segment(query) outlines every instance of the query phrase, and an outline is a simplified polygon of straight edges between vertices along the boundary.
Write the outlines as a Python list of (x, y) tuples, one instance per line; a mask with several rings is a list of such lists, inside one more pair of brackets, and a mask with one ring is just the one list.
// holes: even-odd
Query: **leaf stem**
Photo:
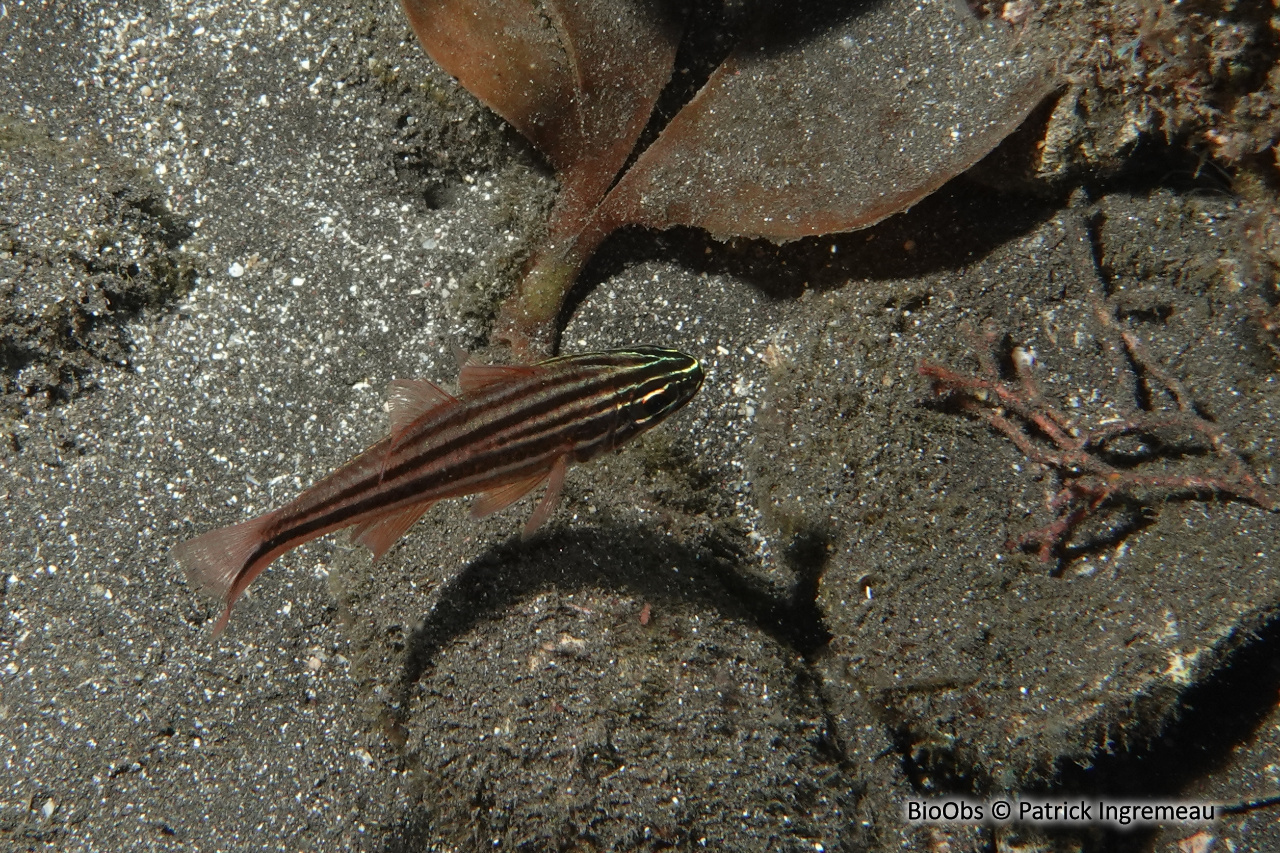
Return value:
[(553, 354), (557, 346), (558, 320), (566, 298), (583, 267), (607, 235), (621, 223), (602, 211), (602, 205), (585, 212), (573, 191), (562, 192), (548, 225), (549, 239), (532, 257), (516, 290), (500, 305), (492, 341), (508, 345), (518, 358), (526, 361), (541, 359)]

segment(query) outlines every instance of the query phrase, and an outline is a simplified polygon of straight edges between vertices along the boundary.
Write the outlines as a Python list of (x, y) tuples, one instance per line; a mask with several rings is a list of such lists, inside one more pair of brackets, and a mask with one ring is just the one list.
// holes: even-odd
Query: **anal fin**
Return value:
[(429, 500), (401, 508), (359, 523), (351, 527), (350, 534), (351, 540), (368, 548), (371, 552), (375, 561), (380, 559), (436, 501)]

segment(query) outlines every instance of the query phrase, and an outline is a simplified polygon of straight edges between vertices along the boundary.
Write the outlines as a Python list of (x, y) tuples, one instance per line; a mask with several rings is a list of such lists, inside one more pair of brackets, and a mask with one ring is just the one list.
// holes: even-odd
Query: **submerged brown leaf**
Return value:
[(679, 18), (657, 0), (403, 0), (411, 24), (428, 54), (474, 95), (518, 129), (555, 167), (566, 190), (590, 205), (597, 203), (630, 153), (670, 75), (680, 33)]
[(763, 237), (779, 241), (862, 228), (907, 208), (980, 159), (1016, 128), (1049, 90), (1039, 64), (954, 0), (890, 0), (842, 5), (814, 1), (778, 5), (713, 73), (704, 87), (610, 190), (671, 71), (677, 37), (676, 16), (655, 0), (404, 0), (412, 23), (428, 52), (469, 89), (520, 130), (553, 164), (563, 184), (545, 244), (535, 253), (515, 294), (503, 305), (495, 335), (526, 357), (553, 349), (558, 312), (581, 267), (608, 233), (625, 224), (702, 227), (718, 237)]
[(907, 208), (974, 164), (1014, 130), (1048, 90), (1032, 63), (1011, 60), (1006, 44), (964, 13), (960, 4), (888, 0), (824, 18), (793, 14), (760, 29), (716, 70), (707, 84), (671, 122), (611, 192), (602, 215), (610, 220), (665, 228), (677, 225), (697, 226), (720, 238), (747, 236), (781, 241), (866, 227)]

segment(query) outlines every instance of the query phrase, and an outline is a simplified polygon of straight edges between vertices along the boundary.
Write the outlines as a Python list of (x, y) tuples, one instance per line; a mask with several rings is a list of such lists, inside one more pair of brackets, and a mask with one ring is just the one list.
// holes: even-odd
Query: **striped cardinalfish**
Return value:
[(214, 627), (215, 636), (226, 627), (234, 602), (267, 566), (287, 551), (334, 530), (351, 527), (351, 537), (380, 558), (436, 501), (481, 492), (470, 513), (480, 519), (509, 506), (545, 481), (547, 490), (523, 529), (525, 539), (550, 517), (557, 503), (568, 466), (591, 459), (643, 433), (685, 405), (699, 389), (704, 375), (698, 360), (672, 349), (641, 345), (632, 349), (563, 356), (531, 365), (483, 365), (466, 362), (460, 368), (457, 397), (426, 380), (394, 380), (389, 387), (390, 428), (388, 435), (280, 508), (239, 524), (214, 530), (177, 545), (171, 552), (192, 584), (222, 601), (225, 609)]

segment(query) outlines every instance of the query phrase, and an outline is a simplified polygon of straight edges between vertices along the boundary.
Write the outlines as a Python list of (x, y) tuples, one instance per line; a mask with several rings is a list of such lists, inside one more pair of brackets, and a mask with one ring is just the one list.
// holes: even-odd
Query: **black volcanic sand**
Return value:
[[(1063, 850), (1276, 849), (1276, 806), (1244, 808), (1211, 828), (915, 828), (901, 819), (907, 798), (985, 800), (1010, 793), (1251, 803), (1276, 795), (1280, 517), (1241, 500), (1137, 490), (1085, 523), (1049, 563), (1006, 542), (1051, 522), (1058, 477), (918, 375), (921, 360), (977, 371), (970, 330), (992, 322), (1004, 356), (1021, 346), (1047, 399), (1086, 426), (1122, 416), (1139, 403), (1172, 413), (1174, 403), (1139, 365), (1108, 359), (1093, 307), (1102, 298), (1264, 483), (1276, 483), (1280, 404), (1274, 343), (1253, 319), (1253, 284), (1233, 276), (1243, 251), (1240, 203), (1175, 150), (1143, 145), (1107, 180), (1012, 196), (962, 177), (908, 213), (864, 232), (790, 244), (717, 243), (696, 232), (625, 232), (608, 241), (586, 272), (561, 341), (568, 352), (644, 343), (672, 345), (703, 359), (708, 382), (687, 410), (619, 454), (572, 471), (555, 518), (528, 544), (517, 536), (531, 503), (473, 523), (463, 501), (440, 505), (379, 563), (335, 535), (282, 558), (238, 605), (226, 636), (209, 636), (215, 612), (164, 557), (176, 541), (277, 506), (380, 435), (384, 386), (395, 377), (453, 377), (452, 340), (474, 344), (555, 191), (536, 154), (424, 58), (393, 5), (169, 5), (6, 6), (0, 120), (0, 292), (3, 623), (0, 629), (0, 846), (17, 850), (613, 849), (834, 850)], [(1222, 468), (1194, 437), (1174, 430), (1113, 448), (1127, 470), (1155, 477)]]

